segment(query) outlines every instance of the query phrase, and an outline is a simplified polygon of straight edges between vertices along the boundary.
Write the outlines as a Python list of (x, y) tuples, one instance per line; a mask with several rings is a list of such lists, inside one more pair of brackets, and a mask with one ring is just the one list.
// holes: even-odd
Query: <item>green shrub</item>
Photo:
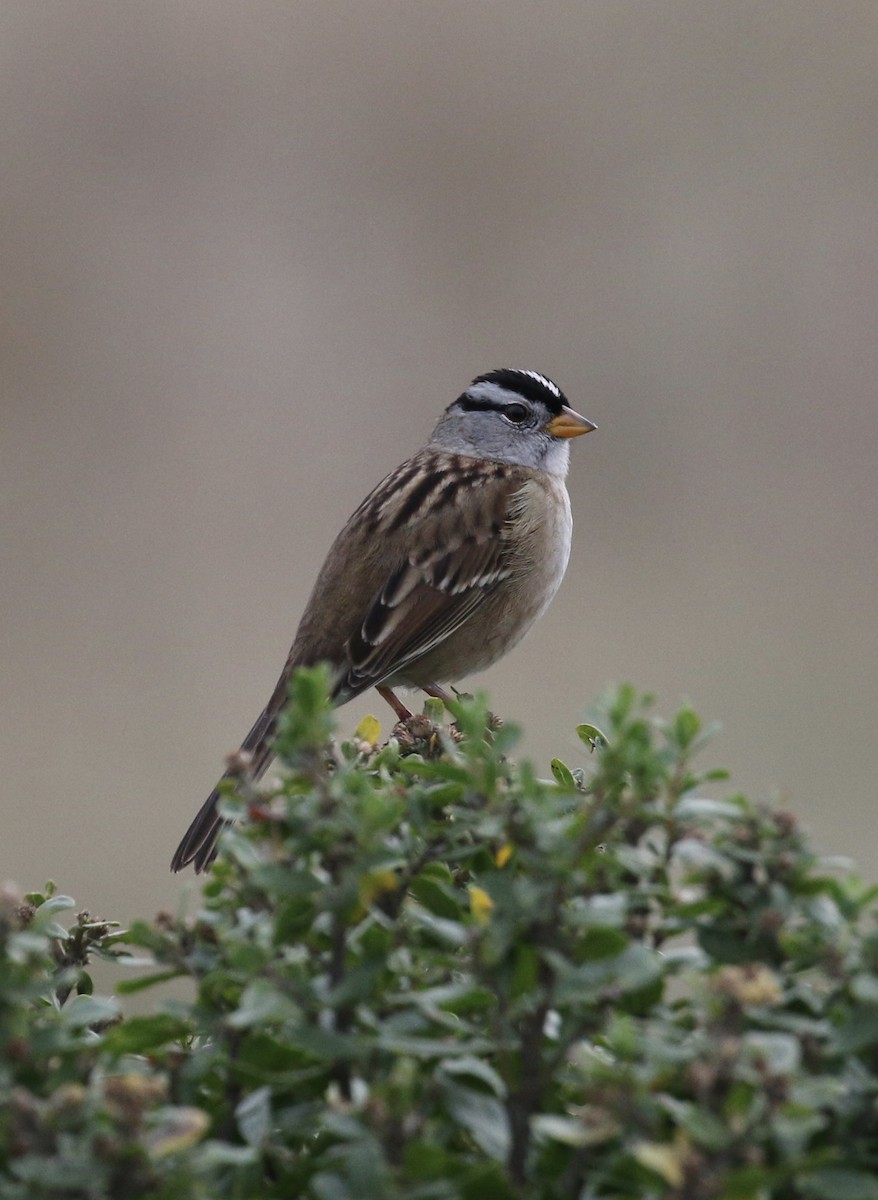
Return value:
[[(300, 672), (278, 743), (288, 771), (280, 792), (227, 796), (227, 813), (250, 816), (228, 832), (194, 918), (163, 916), (121, 932), (81, 914), (69, 931), (55, 923), (68, 899), (54, 894), (0, 897), (0, 1093), (0, 1199), (162, 1197), (465, 1200), (878, 1199), (878, 952), (874, 891), (814, 855), (790, 814), (705, 794), (720, 774), (698, 775), (690, 762), (706, 739), (690, 708), (663, 723), (626, 687), (606, 700), (596, 726), (581, 726), (582, 752), (575, 767), (554, 760), (548, 782), (509, 757), (517, 732), (494, 724), (481, 701), (460, 702), (453, 732), (441, 728), (438, 708), (378, 749), (377, 723), (365, 721), (353, 740), (327, 752), (333, 719), (321, 672)], [(152, 1015), (120, 1017), (117, 1001), (92, 997), (85, 966), (93, 955), (122, 959), (135, 954), (154, 964), (148, 976), (120, 981), (120, 993), (181, 976), (194, 986), (192, 1002), (163, 1000)]]

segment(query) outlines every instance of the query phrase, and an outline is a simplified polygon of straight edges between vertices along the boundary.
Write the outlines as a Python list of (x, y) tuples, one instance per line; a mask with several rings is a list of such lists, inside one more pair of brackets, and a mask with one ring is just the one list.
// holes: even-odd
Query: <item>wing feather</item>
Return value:
[(509, 510), (523, 482), (512, 470), (500, 464), (489, 474), (458, 469), (452, 477), (455, 486), (451, 491), (447, 475), (431, 493), (423, 490), (423, 479), (419, 480), (418, 510), (409, 518), (417, 527), (417, 537), (407, 536), (406, 543), (411, 549), (368, 603), (362, 622), (347, 642), (348, 672), (340, 686), (353, 694), (400, 673), (460, 628), (480, 606), (487, 591), (513, 572), (507, 526)]

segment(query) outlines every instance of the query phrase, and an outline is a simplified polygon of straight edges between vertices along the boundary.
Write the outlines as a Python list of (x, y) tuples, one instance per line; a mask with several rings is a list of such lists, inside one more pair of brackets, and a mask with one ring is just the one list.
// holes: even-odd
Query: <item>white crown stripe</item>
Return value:
[(542, 385), (559, 399), (561, 398), (561, 392), (557, 385), (551, 380), (544, 376), (534, 371), (528, 370), (518, 370), (516, 373), (528, 376)]
[(486, 377), (479, 377), (471, 383), (464, 394), (474, 400), (481, 400), (501, 406), (527, 395), (522, 382), (522, 392), (517, 391), (515, 377), (532, 381), (556, 400), (563, 402), (563, 393), (553, 381), (537, 372), (510, 368), (502, 371), (497, 371)]

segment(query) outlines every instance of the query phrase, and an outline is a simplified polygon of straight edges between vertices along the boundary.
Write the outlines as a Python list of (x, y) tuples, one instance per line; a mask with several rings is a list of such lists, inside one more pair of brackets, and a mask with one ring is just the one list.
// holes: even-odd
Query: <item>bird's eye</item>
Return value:
[(518, 403), (511, 403), (504, 407), (503, 412), (505, 417), (514, 424), (520, 424), (525, 420), (528, 415), (528, 409), (524, 404)]

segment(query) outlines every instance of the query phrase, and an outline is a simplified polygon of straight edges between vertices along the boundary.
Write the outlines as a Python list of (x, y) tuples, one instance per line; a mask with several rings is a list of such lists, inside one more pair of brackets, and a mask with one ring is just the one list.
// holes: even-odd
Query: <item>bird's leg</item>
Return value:
[(399, 721), (406, 721), (411, 719), (412, 714), (396, 696), (390, 688), (385, 686), (378, 686), (376, 689), (379, 694), (393, 709)]
[(447, 707), (449, 703), (454, 701), (450, 694), (437, 684), (425, 685), (421, 690), (428, 696), (439, 699)]

